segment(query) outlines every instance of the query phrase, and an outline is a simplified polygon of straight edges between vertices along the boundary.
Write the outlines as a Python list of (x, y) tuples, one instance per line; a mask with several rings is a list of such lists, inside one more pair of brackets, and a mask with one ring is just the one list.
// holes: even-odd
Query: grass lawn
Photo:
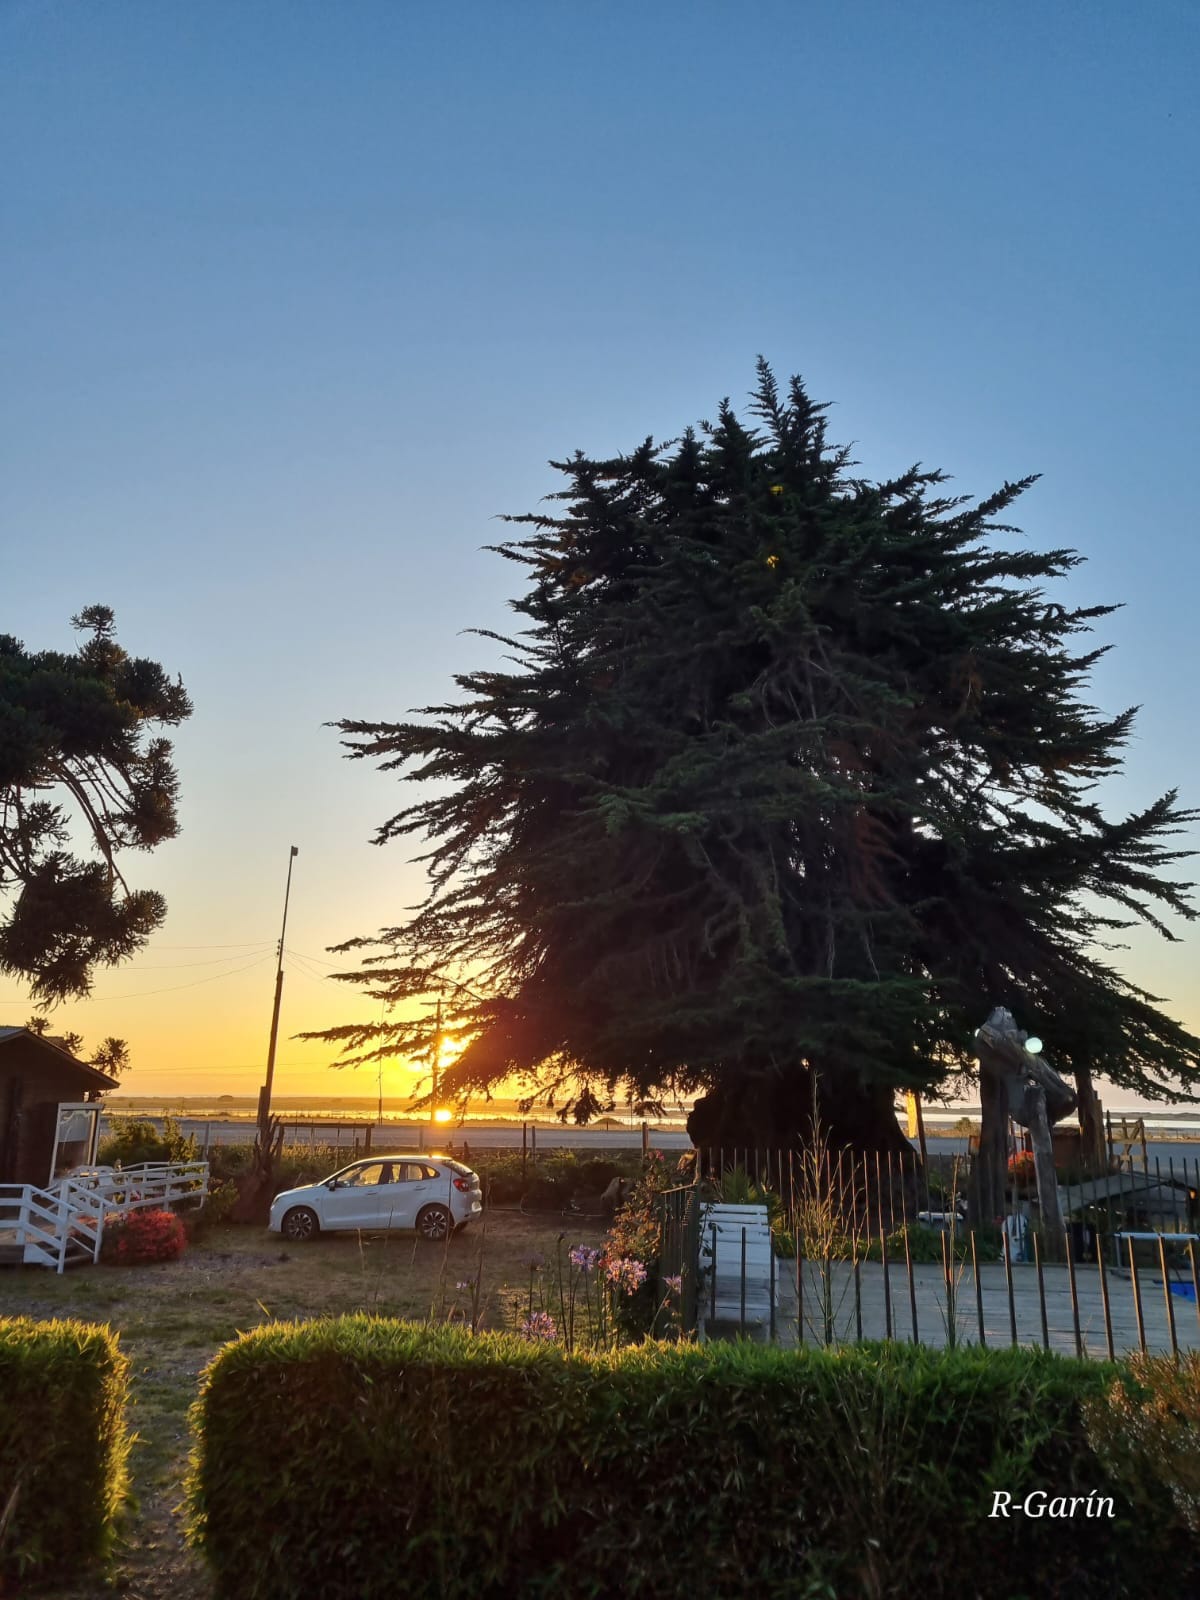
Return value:
[[(138, 1503), (118, 1565), (116, 1588), (133, 1600), (201, 1600), (210, 1593), (202, 1565), (184, 1546), (178, 1511), (188, 1449), (187, 1414), (201, 1369), (226, 1340), (263, 1323), (360, 1312), (403, 1318), (471, 1318), (471, 1294), (455, 1287), (481, 1270), (482, 1323), (489, 1328), (513, 1327), (525, 1312), (533, 1257), (543, 1257), (551, 1267), (557, 1251), (577, 1243), (600, 1244), (605, 1230), (601, 1221), (495, 1210), (444, 1245), (430, 1245), (409, 1235), (327, 1235), (306, 1246), (290, 1245), (263, 1229), (222, 1225), (194, 1242), (180, 1261), (132, 1267), (77, 1268), (60, 1277), (40, 1268), (0, 1268), (0, 1309), (4, 1315), (75, 1319), (112, 1325), (132, 1363), (133, 1477)], [(113, 1591), (99, 1583), (53, 1592), (63, 1600), (92, 1600)]]

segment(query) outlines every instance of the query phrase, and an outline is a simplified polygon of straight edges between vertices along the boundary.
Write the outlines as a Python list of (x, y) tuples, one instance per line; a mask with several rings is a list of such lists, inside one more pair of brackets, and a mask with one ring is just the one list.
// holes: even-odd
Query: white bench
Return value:
[(700, 1277), (698, 1310), (706, 1321), (741, 1322), (744, 1310), (746, 1324), (758, 1325), (770, 1320), (772, 1306), (773, 1244), (766, 1205), (730, 1205), (715, 1203), (700, 1207), (699, 1250)]

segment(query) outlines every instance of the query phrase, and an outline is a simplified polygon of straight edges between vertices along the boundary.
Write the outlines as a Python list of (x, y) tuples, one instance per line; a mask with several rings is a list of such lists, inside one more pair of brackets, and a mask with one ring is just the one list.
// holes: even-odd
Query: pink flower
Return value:
[(627, 1295), (631, 1295), (645, 1283), (647, 1278), (647, 1270), (644, 1264), (632, 1258), (627, 1257), (607, 1261), (605, 1271), (609, 1283)]

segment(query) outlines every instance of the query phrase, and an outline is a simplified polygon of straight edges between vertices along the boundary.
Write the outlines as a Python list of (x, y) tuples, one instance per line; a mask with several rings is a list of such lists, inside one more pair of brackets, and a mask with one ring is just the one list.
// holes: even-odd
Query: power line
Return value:
[(285, 946), (285, 954), (293, 959), (297, 964), (296, 970), (309, 976), (314, 981), (325, 982), (330, 975), (313, 970), (311, 959), (304, 956), (300, 953)]
[(333, 963), (328, 961), (323, 958), (317, 957), (304, 952), (300, 952), (288, 947), (287, 953), (301, 957), (306, 960), (313, 962), (319, 965), (334, 968), (341, 966), (345, 966), (345, 963)]
[[(271, 958), (265, 953), (243, 966), (184, 984), (167, 986), (149, 991), (137, 991), (125, 994), (94, 996), (72, 1001), (73, 1006), (120, 1001), (183, 990), (235, 976), (253, 969)], [(27, 998), (9, 997), (1, 1000), (0, 1004), (26, 1004), (31, 1003)]]
[(180, 970), (204, 966), (222, 964), (240, 960), (247, 953), (243, 951), (235, 954), (193, 962), (143, 965), (138, 964), (134, 970), (138, 973), (151, 971)]
[(155, 947), (159, 950), (221, 949), (245, 949), (274, 943), (274, 941), (266, 939), (260, 939), (255, 941), (247, 941), (237, 944), (202, 944), (192, 945), (186, 944), (174, 945), (160, 944)]
[[(138, 1072), (157, 1076), (166, 1075), (188, 1075), (196, 1077), (213, 1073), (238, 1072), (261, 1070), (261, 1061), (241, 1064), (228, 1064), (220, 1066), (211, 1066), (207, 1065), (183, 1068), (162, 1068), (147, 1064), (136, 1064), (127, 1069), (130, 1075)], [(320, 1066), (320, 1062), (308, 1061), (298, 1061), (278, 1064), (290, 1069), (300, 1069)]]

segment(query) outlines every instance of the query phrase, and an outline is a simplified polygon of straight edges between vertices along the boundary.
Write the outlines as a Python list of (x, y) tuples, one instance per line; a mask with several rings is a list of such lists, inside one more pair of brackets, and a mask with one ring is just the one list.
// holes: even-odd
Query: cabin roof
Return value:
[(118, 1087), (117, 1080), (78, 1058), (59, 1040), (38, 1034), (23, 1026), (12, 1027), (0, 1026), (0, 1050), (19, 1039), (30, 1041), (55, 1059), (59, 1064), (66, 1063), (75, 1069), (88, 1086), (106, 1091)]

